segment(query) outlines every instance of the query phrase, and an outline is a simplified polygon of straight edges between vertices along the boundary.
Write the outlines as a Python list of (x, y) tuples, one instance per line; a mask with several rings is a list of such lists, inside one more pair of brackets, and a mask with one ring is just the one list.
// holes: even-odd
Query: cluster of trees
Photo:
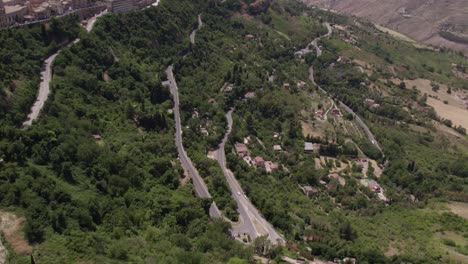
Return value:
[[(227, 16), (223, 10), (216, 9), (216, 15), (204, 15), (206, 28), (197, 33), (197, 43), (192, 52), (181, 65), (180, 69), (186, 79), (184, 96), (194, 99), (186, 110), (205, 109), (203, 116), (215, 121), (220, 111), (226, 111), (231, 104), (236, 107), (234, 130), (226, 151), (232, 150), (232, 144), (251, 134), (254, 142), (249, 144), (252, 154), (279, 160), (286, 165), (293, 165), (291, 172), (278, 171), (268, 174), (259, 169), (254, 169), (233, 154), (227, 154), (229, 166), (241, 182), (247, 195), (271, 223), (288, 237), (297, 241), (302, 240), (305, 228), (311, 227), (323, 239), (311, 243), (314, 253), (330, 258), (338, 256), (356, 256), (362, 261), (385, 263), (397, 262), (401, 260), (410, 261), (412, 257), (385, 258), (382, 248), (361, 248), (354, 242), (360, 238), (352, 225), (344, 219), (330, 225), (314, 225), (313, 219), (320, 219), (316, 204), (327, 212), (336, 212), (336, 204), (348, 214), (373, 216), (385, 210), (382, 203), (372, 203), (367, 199), (375, 196), (368, 188), (359, 186), (357, 181), (346, 177), (347, 185), (330, 190), (320, 187), (319, 182), (327, 173), (323, 170), (316, 170), (313, 162), (300, 155), (304, 140), (302, 136), (298, 113), (304, 108), (304, 101), (297, 90), (286, 91), (281, 88), (283, 83), (299, 79), (306, 79), (307, 65), (299, 66), (293, 55), (294, 49), (287, 43), (283, 43), (283, 48), (270, 49), (268, 42), (279, 41), (269, 30), (257, 25), (257, 29), (251, 26), (251, 22), (225, 20), (222, 27), (218, 22)], [(390, 147), (389, 166), (396, 166), (399, 160), (407, 159), (415, 150), (411, 145), (409, 154), (402, 138), (397, 142), (395, 137), (380, 134), (384, 124), (397, 124), (397, 121), (411, 122), (411, 115), (401, 108), (406, 101), (399, 99), (413, 96), (411, 90), (402, 90), (388, 101), (380, 100), (380, 95), (370, 91), (362, 83), (367, 81), (365, 76), (346, 64), (329, 67), (331, 63), (336, 61), (338, 51), (332, 48), (320, 58), (311, 61), (319, 75), (318, 79), (331, 94), (343, 101), (369, 122), (386, 149)], [(423, 193), (434, 194), (435, 182), (442, 182), (438, 174), (420, 178), (424, 184), (420, 186), (412, 179), (413, 183), (402, 188), (414, 191), (422, 198)], [(296, 183), (316, 186), (320, 193), (313, 203), (301, 193)], [(418, 152), (436, 148), (428, 136), (415, 134), (406, 128), (403, 133), (409, 133), (412, 141), (423, 142), (424, 147)], [(272, 136), (275, 132), (282, 136), (278, 142), (288, 154), (273, 154), (268, 150)], [(370, 158), (381, 159), (381, 153), (368, 142), (355, 140), (361, 148)], [(378, 110), (371, 110), (363, 104), (365, 98), (377, 98), (383, 107)], [(290, 4), (275, 2), (275, 9), (281, 10), (281, 15), (287, 16)], [(235, 84), (232, 92), (219, 95), (224, 81)], [(337, 145), (331, 145), (323, 150), (338, 156), (344, 148)], [(264, 15), (258, 15), (258, 22), (274, 25), (275, 21)], [(380, 181), (389, 186), (401, 185), (386, 175)], [(199, 151), (205, 150), (207, 143), (191, 142), (191, 146)], [(354, 146), (344, 144), (348, 155), (352, 156), (357, 154)], [(407, 201), (400, 195), (388, 191), (389, 198), (400, 197), (394, 201)], [(244, 99), (242, 95), (249, 91), (255, 91), (255, 98)], [(264, 140), (267, 150), (255, 142), (255, 137)], [(219, 128), (224, 126), (224, 120), (219, 119), (213, 123)], [(245, 34), (254, 34), (255, 40), (245, 41)], [(396, 59), (387, 51), (387, 64)], [(268, 80), (269, 75), (276, 75), (273, 83)], [(393, 176), (403, 174), (389, 170)], [(276, 5), (288, 5), (288, 8), (278, 8)], [(419, 155), (418, 159), (424, 159), (424, 153)], [(425, 170), (419, 175), (427, 175)], [(293, 42), (298, 40), (292, 35)], [(215, 134), (221, 130), (213, 130)]]
[[(252, 250), (230, 239), (229, 224), (207, 218), (211, 202), (195, 198), (191, 184), (180, 186), (182, 170), (176, 161), (172, 117), (167, 111), (172, 108), (169, 91), (161, 85), (167, 63), (178, 58), (180, 50), (189, 45), (186, 39), (192, 27), (191, 21), (185, 19), (204, 7), (205, 1), (187, 1), (165, 1), (158, 7), (141, 12), (122, 15), (107, 15), (101, 18), (91, 34), (82, 36), (80, 42), (65, 50), (56, 58), (52, 88), (53, 92), (37, 123), (27, 130), (18, 130), (13, 125), (3, 124), (0, 130), (0, 204), (4, 207), (22, 208), (26, 219), (24, 230), (29, 243), (39, 244), (36, 261), (48, 263), (69, 263), (81, 259), (105, 263), (110, 261), (180, 263), (190, 259), (192, 263), (230, 262), (244, 263), (252, 257)], [(50, 27), (65, 35), (69, 32), (61, 26), (54, 26), (55, 20)], [(14, 261), (24, 261), (29, 258), (13, 255)], [(70, 25), (78, 26), (75, 19)]]

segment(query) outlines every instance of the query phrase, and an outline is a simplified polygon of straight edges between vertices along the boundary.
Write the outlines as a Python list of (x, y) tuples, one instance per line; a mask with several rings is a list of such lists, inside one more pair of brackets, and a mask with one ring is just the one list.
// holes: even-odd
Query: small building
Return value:
[(313, 147), (313, 143), (309, 142), (305, 142), (304, 145), (304, 151), (308, 152), (312, 152), (314, 150)]
[(247, 137), (243, 139), (243, 143), (247, 145), (248, 144), (250, 143), (251, 139), (250, 135), (249, 137), (248, 135)]
[(240, 143), (236, 143), (235, 146), (235, 150), (238, 156), (243, 157), (248, 156), (249, 152), (247, 146), (244, 144)]
[(289, 90), (290, 88), (290, 84), (288, 83), (283, 83), (283, 87), (284, 89)]
[(276, 132), (274, 132), (273, 137), (275, 139), (279, 139), (280, 138), (280, 134)]
[(337, 62), (348, 63), (352, 62), (351, 61), (351, 59), (345, 56), (339, 56), (339, 59), (338, 57)]
[(324, 118), (324, 111), (320, 109), (321, 110), (316, 111), (315, 114), (316, 118), (321, 119), (323, 120)]
[(302, 89), (306, 87), (306, 83), (304, 81), (300, 81), (298, 82), (297, 83), (297, 88)]
[(310, 186), (304, 186), (303, 189), (305, 195), (308, 196), (315, 195), (319, 192), (318, 189), (315, 188)]
[(281, 151), (282, 149), (283, 148), (279, 145), (274, 145), (273, 148), (275, 151)]
[(271, 161), (267, 161), (264, 163), (266, 172), (270, 173), (271, 172), (279, 169), (279, 164), (277, 163), (275, 163)]
[(265, 166), (265, 161), (262, 157), (258, 156), (254, 158), (254, 162), (255, 166), (264, 168)]
[(337, 108), (335, 108), (331, 110), (331, 113), (336, 116), (342, 116), (342, 115), (341, 111)]
[(333, 263), (340, 264), (356, 264), (356, 259), (354, 258), (346, 257), (342, 259), (338, 258), (335, 258)]
[(251, 40), (255, 39), (255, 36), (251, 34), (247, 34), (245, 37), (246, 39)]
[(4, 23), (7, 25), (12, 25), (18, 22), (22, 22), (24, 20), (24, 16), (27, 15), (28, 9), (26, 6), (19, 5), (15, 5), (13, 6), (4, 6), (3, 10), (4, 10)]
[(372, 191), (376, 193), (380, 193), (381, 189), (380, 185), (375, 181), (372, 180), (368, 182), (368, 188)]
[(97, 134), (93, 134), (92, 137), (93, 139), (98, 140), (98, 141), (102, 139), (101, 135)]
[(255, 92), (247, 92), (244, 96), (244, 98), (249, 99), (255, 98), (256, 95)]
[(225, 93), (228, 93), (233, 91), (234, 87), (234, 85), (233, 84), (229, 84), (229, 86), (228, 84), (224, 90)]
[(365, 98), (365, 103), (367, 106), (371, 106), (375, 104), (375, 100), (367, 98), (366, 100)]
[(318, 153), (320, 151), (320, 147), (321, 145), (317, 143), (305, 142), (304, 147), (304, 151), (311, 152), (316, 152)]
[(202, 128), (201, 126), (200, 131), (204, 136), (209, 136), (209, 133), (207, 129), (203, 127)]
[(252, 166), (253, 165), (253, 161), (251, 157), (249, 156), (244, 156), (243, 159), (249, 166)]
[(346, 264), (356, 264), (357, 262), (356, 258), (346, 257), (342, 259), (342, 262)]

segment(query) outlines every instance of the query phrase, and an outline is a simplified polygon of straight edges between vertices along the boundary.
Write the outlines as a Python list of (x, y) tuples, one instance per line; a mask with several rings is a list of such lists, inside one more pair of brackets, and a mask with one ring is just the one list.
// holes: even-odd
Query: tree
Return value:
[(402, 81), (401, 83), (400, 81), (399, 88), (402, 89), (406, 89), (406, 83)]
[(354, 241), (356, 238), (357, 237), (355, 232), (352, 227), (349, 221), (345, 221), (347, 222), (342, 223), (339, 229), (340, 237), (348, 241)]

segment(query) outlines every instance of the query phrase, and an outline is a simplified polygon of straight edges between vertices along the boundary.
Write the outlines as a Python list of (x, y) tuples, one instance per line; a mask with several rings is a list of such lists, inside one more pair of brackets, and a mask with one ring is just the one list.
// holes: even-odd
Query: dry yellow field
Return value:
[[(429, 96), (433, 96), (428, 98), (427, 104), (433, 107), (439, 116), (445, 119), (448, 119), (452, 121), (454, 125), (460, 125), (468, 129), (468, 111), (465, 106), (463, 102), (457, 95), (462, 92), (457, 91), (453, 91), (451, 95), (447, 93), (448, 87), (445, 85), (441, 84), (437, 93), (432, 90), (431, 81), (426, 79), (416, 79), (414, 80), (405, 80), (406, 86), (410, 89), (414, 86), (423, 94), (425, 93)], [(399, 82), (396, 80), (391, 80), (394, 82)], [(444, 101), (449, 102), (445, 105)]]

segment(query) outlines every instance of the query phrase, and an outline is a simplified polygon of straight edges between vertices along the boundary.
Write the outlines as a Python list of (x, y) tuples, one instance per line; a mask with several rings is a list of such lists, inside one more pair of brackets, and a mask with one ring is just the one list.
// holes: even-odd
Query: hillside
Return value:
[(323, 8), (329, 8), (345, 14), (353, 15), (371, 20), (379, 24), (404, 34), (418, 41), (432, 45), (446, 47), (461, 51), (468, 55), (468, 3), (464, 0), (440, 1), (432, 0), (428, 1), (414, 0), (391, 0), (387, 1), (371, 0), (301, 0), (305, 3), (316, 5)]
[[(261, 1), (245, 0), (162, 0), (159, 6), (124, 14), (107, 14), (99, 18), (91, 33), (79, 28), (76, 20), (64, 25), (75, 29), (81, 41), (63, 48), (54, 61), (50, 95), (38, 118), (26, 130), (18, 127), (24, 115), (22, 108), (4, 108), (6, 118), (0, 122), (0, 215), (15, 223), (15, 230), (9, 233), (8, 222), (0, 222), (9, 263), (31, 263), (31, 253), (36, 263), (217, 263), (240, 264), (255, 263), (260, 256), (274, 264), (293, 259), (341, 263), (354, 259), (359, 263), (466, 263), (468, 258), (468, 143), (466, 118), (468, 101), (467, 60), (451, 49), (437, 50), (417, 47), (383, 32), (366, 20), (308, 7), (298, 1), (284, 0)], [(39, 65), (46, 56), (45, 52), (18, 63), (14, 68), (0, 67), (0, 76), (11, 70), (11, 80), (39, 75), (39, 70), (22, 73), (31, 60)], [(8, 32), (21, 33), (26, 39), (38, 35), (42, 28), (34, 26), (28, 30), (13, 29), (4, 33), (21, 42), (22, 38)], [(18, 241), (27, 248), (27, 252), (18, 249)], [(36, 44), (45, 50), (48, 42)], [(212, 214), (213, 204), (220, 210)]]

